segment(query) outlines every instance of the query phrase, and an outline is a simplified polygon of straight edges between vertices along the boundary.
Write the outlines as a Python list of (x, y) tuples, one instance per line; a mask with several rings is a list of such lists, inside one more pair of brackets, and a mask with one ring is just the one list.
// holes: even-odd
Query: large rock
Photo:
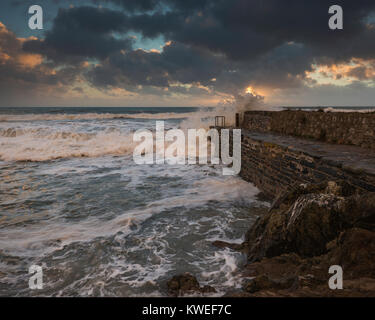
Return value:
[(201, 287), (199, 283), (196, 278), (192, 275), (188, 273), (178, 275), (174, 276), (167, 282), (168, 294), (172, 296), (180, 296), (198, 294), (214, 293), (217, 291), (213, 287), (207, 286)]
[(327, 265), (338, 265), (342, 266), (346, 278), (367, 277), (371, 277), (375, 278), (375, 232), (359, 228), (352, 228), (342, 232), (337, 239), (331, 241), (328, 245), (329, 252), (325, 258)]
[(273, 279), (268, 276), (264, 274), (261, 275), (256, 277), (246, 282), (244, 286), (244, 290), (247, 292), (252, 293), (263, 290), (279, 290), (288, 289), (292, 288), (298, 284), (298, 278), (296, 277), (284, 277), (280, 279)]
[(364, 195), (360, 195), (355, 188), (344, 182), (336, 182), (330, 181), (315, 185), (302, 185), (293, 190), (282, 195), (277, 199), (267, 214), (259, 219), (247, 233), (244, 246), (247, 250), (249, 261), (258, 261), (265, 257), (272, 257), (287, 253), (296, 253), (303, 257), (310, 257), (320, 255), (327, 252), (326, 244), (334, 239), (344, 230), (357, 225), (369, 229), (373, 228), (375, 211), (375, 195), (371, 193)]
[(375, 193), (366, 193), (366, 194), (354, 196), (348, 199), (348, 210), (351, 214), (351, 223), (356, 227), (365, 229), (370, 230), (375, 230)]
[(341, 230), (349, 226), (348, 219), (345, 215), (345, 209), (346, 203), (344, 198), (331, 194), (310, 194), (299, 197), (286, 213), (286, 225), (283, 231), (282, 235), (285, 239), (288, 251), (297, 253), (304, 257), (319, 255), (326, 251), (326, 243), (338, 236)]
[[(356, 297), (375, 296), (375, 232), (359, 228), (352, 228), (342, 231), (339, 236), (327, 244), (327, 254), (309, 258), (302, 258), (298, 255), (293, 253), (267, 258), (247, 264), (243, 272), (244, 279), (242, 291), (243, 295), (252, 296), (291, 296), (300, 297), (304, 296), (331, 297)], [(343, 269), (343, 275), (344, 279), (343, 290), (331, 290), (328, 286), (329, 277), (333, 276), (327, 272), (332, 265), (340, 265)], [(238, 292), (235, 296), (242, 296)]]

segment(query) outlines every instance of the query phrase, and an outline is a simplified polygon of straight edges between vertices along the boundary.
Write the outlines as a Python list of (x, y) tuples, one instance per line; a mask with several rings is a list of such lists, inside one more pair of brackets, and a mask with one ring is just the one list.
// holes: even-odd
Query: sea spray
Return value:
[[(172, 129), (164, 133), (164, 121), (156, 121), (155, 140), (153, 134), (150, 130), (142, 129), (137, 130), (133, 136), (133, 142), (141, 142), (134, 148), (133, 159), (135, 163), (140, 165), (147, 164), (162, 164), (166, 163), (171, 164), (196, 164), (198, 159), (199, 164), (208, 164), (207, 148), (208, 144), (207, 141), (210, 137), (211, 147), (211, 164), (219, 164), (220, 158), (226, 166), (233, 164), (232, 168), (223, 168), (223, 175), (235, 175), (239, 173), (241, 169), (241, 129), (232, 129), (233, 142), (232, 144), (233, 150), (230, 154), (230, 138), (229, 129), (220, 129), (221, 139), (219, 139), (219, 134), (218, 130), (214, 128), (207, 131), (204, 129), (187, 129), (187, 139), (182, 129)], [(187, 162), (185, 152), (187, 144), (189, 152)], [(165, 141), (172, 142), (166, 149), (165, 145)], [(156, 148), (154, 160), (154, 139)], [(219, 159), (219, 149), (221, 149), (221, 154)]]

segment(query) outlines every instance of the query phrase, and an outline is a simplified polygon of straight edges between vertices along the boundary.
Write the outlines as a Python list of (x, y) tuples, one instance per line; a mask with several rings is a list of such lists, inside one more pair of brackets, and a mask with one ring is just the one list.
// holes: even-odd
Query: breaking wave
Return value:
[(40, 121), (51, 120), (49, 121), (58, 120), (80, 120), (121, 119), (153, 119), (157, 120), (168, 119), (180, 119), (192, 117), (197, 113), (195, 112), (187, 112), (183, 113), (175, 112), (167, 113), (139, 113), (129, 114), (125, 113), (121, 114), (105, 113), (95, 113), (73, 114), (67, 114), (63, 113), (59, 114), (32, 114), (12, 115), (8, 114), (0, 115), (0, 122), (17, 121)]
[(54, 132), (47, 128), (26, 129), (12, 128), (0, 129), (0, 159), (4, 161), (42, 161), (73, 157), (95, 157), (107, 155), (120, 155), (129, 154), (134, 150), (134, 145), (131, 135), (114, 130), (100, 131), (96, 133), (75, 132), (61, 131)]
[[(218, 251), (211, 245), (214, 240), (241, 243), (247, 227), (256, 219), (259, 204), (255, 197), (259, 190), (235, 176), (222, 176), (222, 165), (139, 165), (130, 159), (136, 145), (133, 141), (133, 131), (140, 129), (155, 130), (155, 119), (165, 120), (165, 130), (173, 129), (206, 128), (213, 122), (206, 119), (215, 115), (227, 115), (224, 110), (192, 112), (175, 109), (168, 113), (134, 113), (129, 109), (118, 114), (100, 113), (87, 113), (65, 114), (59, 110), (56, 114), (38, 113), (36, 108), (33, 114), (11, 114), (20, 110), (8, 110), (0, 116), (0, 172), (1, 186), (0, 253), (1, 295), (12, 296), (22, 295), (67, 296), (164, 296), (166, 280), (180, 270), (195, 274), (201, 284), (214, 286), (218, 295), (240, 285), (240, 268), (245, 258), (242, 253), (226, 250)], [(30, 263), (44, 266), (43, 270), (48, 276), (48, 284), (43, 292), (30, 291), (25, 284), (25, 271)], [(185, 142), (185, 157), (191, 155)], [(154, 153), (159, 152), (155, 143)], [(48, 162), (55, 159), (64, 159), (60, 161)], [(79, 108), (71, 112), (80, 112)], [(17, 161), (33, 161), (27, 163)]]

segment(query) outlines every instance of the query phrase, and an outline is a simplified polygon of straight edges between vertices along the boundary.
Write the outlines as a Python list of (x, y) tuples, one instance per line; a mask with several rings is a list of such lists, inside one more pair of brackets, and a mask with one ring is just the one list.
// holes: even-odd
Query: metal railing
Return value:
[(225, 127), (225, 117), (223, 116), (215, 116), (215, 127)]

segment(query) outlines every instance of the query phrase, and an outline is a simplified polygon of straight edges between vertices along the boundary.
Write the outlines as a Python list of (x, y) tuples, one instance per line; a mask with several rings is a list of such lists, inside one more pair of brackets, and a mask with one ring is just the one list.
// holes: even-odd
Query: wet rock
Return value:
[[(241, 272), (245, 281), (242, 291), (229, 293), (234, 296), (248, 296), (269, 297), (273, 296), (318, 297), (348, 297), (375, 296), (375, 193), (368, 192), (364, 193), (347, 183), (340, 181), (330, 181), (319, 184), (305, 185), (299, 186), (279, 196), (268, 212), (258, 219), (247, 233), (242, 248), (248, 255), (248, 263)], [(344, 276), (344, 290), (329, 290), (328, 281), (330, 277), (328, 270), (331, 265), (339, 265), (343, 268)], [(228, 247), (224, 242), (217, 245)]]
[[(244, 296), (270, 297), (274, 296), (281, 297), (352, 297), (375, 296), (375, 265), (375, 249), (374, 232), (365, 229), (353, 228), (341, 233), (338, 238), (328, 243), (328, 253), (320, 256), (309, 258), (302, 258), (295, 254), (286, 254), (270, 258), (265, 258), (258, 262), (249, 263), (242, 272), (245, 280), (243, 287)], [(330, 277), (328, 270), (331, 265), (339, 265), (343, 267), (344, 275), (344, 290), (329, 290), (328, 281)], [(241, 296), (241, 293), (236, 293), (236, 296)]]
[(199, 292), (200, 290), (200, 286), (196, 278), (190, 274), (188, 273), (183, 273), (185, 274), (175, 276), (170, 280), (168, 281), (167, 285), (169, 294), (176, 296), (186, 293), (193, 292)]
[(274, 288), (273, 285), (274, 284), (266, 275), (262, 275), (260, 276), (259, 276), (246, 282), (244, 286), (244, 290), (250, 293), (253, 293), (257, 291), (270, 289)]
[(345, 274), (345, 278), (368, 277), (375, 277), (375, 232), (358, 228), (352, 228), (341, 233), (338, 238), (328, 244), (329, 252), (325, 260), (327, 265), (338, 265), (342, 266)]
[(213, 242), (212, 241), (212, 245), (216, 247), (221, 249), (228, 248), (229, 248), (236, 251), (241, 251), (243, 249), (243, 245), (241, 244), (234, 243), (230, 243), (223, 241), (218, 240)]
[(237, 297), (235, 298), (241, 297), (239, 298), (248, 297), (252, 297), (253, 295), (248, 292), (242, 290), (236, 289), (238, 290), (233, 290), (229, 291), (222, 296), (225, 297)]
[(209, 286), (200, 287), (199, 283), (196, 278), (192, 275), (188, 273), (183, 274), (174, 276), (167, 283), (168, 294), (172, 296), (181, 296), (195, 294), (213, 293), (217, 291), (213, 287)]
[(375, 295), (375, 279), (373, 278), (363, 277), (358, 279), (352, 280), (346, 280), (345, 283), (345, 288), (349, 289), (350, 290), (360, 291), (365, 296), (369, 296), (374, 297)]
[(304, 257), (316, 256), (326, 252), (326, 243), (338, 236), (339, 232), (349, 226), (348, 220), (345, 214), (345, 198), (330, 194), (309, 194), (299, 197), (292, 207), (286, 212), (286, 225), (281, 236), (285, 238), (289, 252), (294, 252)]
[(243, 272), (244, 277), (255, 277), (262, 274), (266, 274), (272, 278), (276, 279), (283, 277), (292, 277), (297, 275), (300, 268), (305, 268), (305, 261), (295, 254), (283, 254), (285, 255), (278, 256), (271, 258), (265, 258), (260, 261), (247, 264)]
[(366, 194), (355, 196), (348, 199), (349, 205), (349, 210), (352, 214), (352, 222), (353, 226), (369, 230), (375, 231), (375, 193), (366, 193)]
[(256, 196), (256, 198), (258, 201), (267, 202), (271, 200), (273, 199), (268, 196), (267, 195), (267, 194), (263, 192), (259, 192)]
[(249, 261), (258, 261), (265, 257), (272, 257), (287, 253), (296, 253), (303, 257), (311, 257), (323, 254), (327, 252), (326, 244), (334, 239), (343, 231), (356, 225), (370, 229), (374, 227), (375, 205), (375, 193), (370, 193), (359, 195), (356, 188), (342, 181), (329, 181), (320, 184), (302, 185), (280, 196), (275, 202), (268, 213), (259, 219), (247, 233), (245, 243), (242, 245), (246, 248)]
[(289, 289), (298, 286), (298, 278), (296, 277), (285, 277), (278, 279), (272, 279), (268, 276), (264, 274), (263, 275), (257, 276), (257, 277), (246, 282), (244, 289), (247, 292), (252, 293), (263, 290), (278, 290)]
[(331, 194), (343, 197), (347, 197), (359, 194), (360, 190), (354, 186), (342, 180), (336, 181), (325, 181), (320, 183), (314, 184), (304, 184), (298, 185), (288, 191), (283, 193), (277, 197), (272, 206), (270, 210), (279, 209), (280, 207), (291, 206), (300, 196), (308, 194)]
[(204, 286), (200, 289), (201, 294), (202, 293), (216, 293), (216, 289), (215, 289), (212, 287), (208, 285), (206, 285)]

